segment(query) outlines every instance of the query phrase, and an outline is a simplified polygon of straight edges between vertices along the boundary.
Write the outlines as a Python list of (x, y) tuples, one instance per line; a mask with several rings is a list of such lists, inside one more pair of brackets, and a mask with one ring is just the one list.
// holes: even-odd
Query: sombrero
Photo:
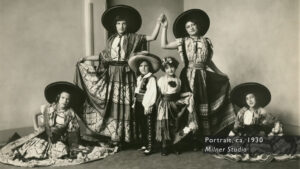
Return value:
[(110, 32), (115, 33), (116, 30), (115, 19), (118, 16), (124, 17), (126, 19), (127, 23), (127, 32), (132, 33), (134, 33), (138, 31), (141, 26), (142, 22), (142, 20), (141, 16), (138, 11), (134, 8), (126, 5), (117, 5), (108, 9), (103, 13), (101, 21), (106, 30)]
[(191, 9), (189, 10), (184, 12), (179, 15), (176, 19), (173, 25), (173, 32), (175, 37), (178, 38), (187, 37), (188, 35), (187, 31), (186, 33), (185, 25), (188, 20), (193, 20), (197, 21), (198, 26), (200, 26), (198, 29), (200, 36), (203, 36), (208, 30), (210, 25), (210, 21), (208, 15), (203, 10), (199, 9)]
[(152, 74), (153, 73), (157, 72), (160, 68), (161, 64), (161, 59), (157, 56), (146, 51), (141, 52), (137, 53), (128, 60), (128, 64), (131, 69), (135, 72), (137, 72), (138, 69), (138, 65), (136, 64), (140, 63), (141, 60), (147, 60), (152, 66), (153, 70)]
[(259, 106), (263, 107), (267, 105), (271, 100), (271, 94), (268, 88), (265, 86), (261, 84), (254, 82), (250, 82), (246, 83), (243, 83), (237, 86), (232, 90), (231, 95), (231, 99), (232, 103), (233, 103), (240, 107), (246, 106), (246, 97), (245, 99), (246, 94), (253, 93), (256, 97), (256, 102), (257, 102)]
[(46, 87), (44, 91), (44, 93), (46, 100), (50, 103), (52, 103), (56, 101), (56, 99), (57, 95), (63, 91), (65, 91), (71, 94), (71, 107), (77, 107), (81, 105), (82, 105), (85, 100), (85, 95), (83, 91), (77, 86), (72, 83), (64, 81), (58, 81), (60, 82), (55, 82), (48, 85)]

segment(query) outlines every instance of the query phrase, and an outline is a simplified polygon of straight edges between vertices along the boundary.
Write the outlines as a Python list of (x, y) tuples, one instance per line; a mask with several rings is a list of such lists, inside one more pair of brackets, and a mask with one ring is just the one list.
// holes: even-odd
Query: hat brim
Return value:
[(44, 94), (47, 101), (51, 104), (55, 102), (58, 95), (59, 94), (64, 91), (69, 93), (71, 95), (71, 99), (70, 106), (74, 108), (74, 107), (77, 108), (81, 106), (85, 100), (85, 95), (83, 91), (77, 86), (72, 83), (64, 81), (58, 81), (60, 82), (55, 82), (48, 85), (46, 87), (44, 91)]
[(249, 83), (244, 83), (237, 86), (232, 90), (231, 95), (231, 99), (232, 103), (236, 104), (237, 106), (242, 107), (246, 106), (246, 97), (245, 99), (246, 94), (250, 93), (254, 93), (256, 97), (256, 102), (257, 102), (259, 106), (263, 107), (269, 104), (271, 100), (271, 94), (267, 87), (264, 86), (264, 85), (254, 82), (247, 82)]
[(209, 28), (210, 24), (210, 20), (208, 15), (203, 10), (199, 9), (191, 9), (189, 10), (184, 12), (177, 17), (173, 25), (173, 33), (176, 38), (180, 38), (189, 36), (187, 32), (186, 31), (185, 25), (188, 20), (193, 20), (198, 21), (199, 26), (198, 31), (199, 31), (199, 35), (201, 36), (205, 35)]
[(134, 33), (138, 31), (140, 28), (142, 23), (142, 19), (140, 14), (139, 13), (135, 8), (125, 5), (117, 5), (108, 9), (103, 13), (102, 18), (101, 20), (103, 25), (107, 31), (112, 33), (116, 33), (116, 31), (115, 18), (118, 16), (124, 17), (127, 21), (127, 28), (126, 32), (130, 33)]
[(140, 63), (141, 60), (146, 60), (152, 65), (153, 71), (152, 73), (155, 73), (160, 69), (161, 65), (161, 59), (157, 56), (153, 54), (147, 53), (145, 54), (138, 54), (134, 56), (133, 56), (128, 60), (128, 64), (131, 69), (135, 72), (137, 72), (138, 68), (138, 65), (136, 64)]

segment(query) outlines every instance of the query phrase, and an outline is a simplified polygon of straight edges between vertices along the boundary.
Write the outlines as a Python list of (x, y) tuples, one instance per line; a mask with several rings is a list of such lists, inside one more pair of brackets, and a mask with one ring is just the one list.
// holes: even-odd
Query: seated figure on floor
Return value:
[(231, 98), (232, 102), (242, 109), (238, 111), (233, 128), (230, 132), (229, 135), (232, 140), (240, 139), (243, 142), (234, 142), (227, 146), (227, 150), (225, 155), (216, 155), (215, 157), (237, 161), (252, 162), (268, 162), (274, 160), (279, 160), (277, 161), (299, 158), (299, 137), (285, 136), (284, 137), (282, 125), (279, 120), (269, 113), (263, 108), (271, 101), (271, 93), (265, 86), (254, 82), (247, 83), (244, 83), (237, 86), (231, 91)]
[(72, 165), (106, 157), (109, 151), (113, 152), (111, 148), (87, 146), (87, 147), (80, 145), (80, 129), (79, 124), (80, 118), (75, 113), (73, 109), (83, 104), (85, 99), (83, 91), (78, 87), (71, 83), (67, 82), (55, 82), (48, 85), (45, 89), (45, 97), (48, 102), (48, 104), (41, 106), (41, 111), (34, 115), (34, 126), (35, 132), (21, 138), (8, 144), (1, 149), (0, 150), (0, 162), (13, 165), (30, 167), (34, 166), (63, 165)]
[(233, 103), (242, 108), (238, 111), (233, 130), (229, 134), (229, 136), (236, 136), (234, 135), (243, 136), (260, 136), (275, 135), (279, 135), (279, 136), (283, 135), (282, 130), (282, 126), (278, 120), (263, 108), (265, 106), (269, 103), (271, 99), (271, 95), (268, 89), (264, 86), (260, 84), (256, 83), (244, 83), (234, 88), (231, 95)]

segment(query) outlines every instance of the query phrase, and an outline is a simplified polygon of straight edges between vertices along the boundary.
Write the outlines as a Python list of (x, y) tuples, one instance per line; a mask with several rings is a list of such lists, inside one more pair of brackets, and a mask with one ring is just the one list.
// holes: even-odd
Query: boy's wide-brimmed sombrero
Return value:
[(141, 26), (142, 22), (142, 20), (141, 16), (138, 11), (134, 8), (126, 5), (117, 5), (108, 9), (103, 13), (102, 18), (101, 20), (103, 25), (108, 32), (114, 33), (116, 32), (116, 28), (115, 21), (116, 17), (119, 16), (126, 19), (127, 23), (127, 28), (126, 28), (128, 33), (134, 33), (138, 31)]
[(187, 21), (192, 20), (196, 21), (199, 27), (198, 26), (199, 35), (202, 36), (208, 31), (210, 24), (210, 20), (208, 15), (203, 10), (199, 9), (190, 9), (180, 14), (176, 19), (173, 25), (173, 31), (174, 35), (176, 38), (180, 38), (189, 36), (187, 32), (186, 33), (185, 25)]
[(259, 106), (263, 107), (267, 105), (271, 100), (271, 94), (268, 88), (265, 86), (261, 84), (254, 82), (249, 82), (247, 83), (243, 83), (237, 86), (232, 90), (231, 95), (231, 99), (232, 103), (236, 104), (237, 106), (242, 107), (246, 106), (246, 95), (250, 93), (252, 93), (254, 94), (256, 98), (256, 102), (257, 102)]
[(44, 91), (44, 94), (47, 101), (51, 104), (55, 102), (58, 95), (59, 94), (64, 91), (68, 92), (71, 96), (71, 103), (70, 101), (71, 107), (78, 107), (83, 104), (83, 103), (85, 100), (85, 95), (83, 91), (77, 86), (72, 83), (64, 81), (57, 81), (59, 82), (50, 83), (52, 84), (47, 85)]
[(157, 56), (146, 51), (141, 52), (137, 53), (128, 60), (128, 64), (131, 69), (135, 72), (137, 72), (138, 68), (139, 65), (136, 64), (139, 64), (142, 60), (146, 60), (152, 65), (153, 71), (152, 73), (154, 73), (158, 71), (160, 69), (161, 65), (161, 59)]

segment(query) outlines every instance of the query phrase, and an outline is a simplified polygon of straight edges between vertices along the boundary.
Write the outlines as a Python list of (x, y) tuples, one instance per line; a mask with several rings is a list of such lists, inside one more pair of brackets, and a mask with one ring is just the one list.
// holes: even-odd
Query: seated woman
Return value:
[(233, 130), (229, 134), (229, 136), (236, 136), (234, 135), (243, 136), (257, 136), (278, 135), (283, 135), (282, 130), (282, 126), (276, 118), (269, 113), (263, 108), (269, 103), (271, 99), (271, 95), (269, 90), (264, 86), (258, 83), (244, 83), (235, 87), (231, 94), (232, 100), (237, 106), (242, 107), (237, 114), (236, 120), (235, 121)]
[[(56, 82), (48, 85), (45, 89), (45, 97), (49, 104), (43, 105), (41, 107), (41, 112), (36, 113), (34, 116), (34, 126), (35, 132), (8, 144), (0, 150), (0, 162), (20, 166), (34, 166), (57, 165), (69, 165), (81, 163), (92, 160), (104, 158), (106, 149), (101, 150), (94, 147), (89, 148), (81, 146), (79, 146), (79, 119), (75, 113), (73, 108), (79, 105), (82, 105), (85, 97), (82, 90), (73, 84), (68, 82)], [(100, 154), (102, 154), (102, 157), (94, 155), (96, 151)]]
[[(258, 83), (251, 82), (247, 83), (244, 83), (237, 86), (232, 90), (231, 95), (232, 102), (241, 108), (237, 114), (233, 129), (229, 134), (234, 141), (237, 138), (241, 138), (244, 142), (236, 142), (227, 147), (227, 155), (219, 155), (215, 157), (239, 161), (264, 162), (270, 161), (274, 159), (277, 160), (283, 160), (292, 158), (296, 158), (299, 154), (297, 151), (297, 146), (299, 150), (299, 144), (297, 145), (297, 138), (287, 137), (266, 137), (269, 136), (283, 136), (283, 132), (282, 125), (279, 120), (266, 111), (264, 108), (271, 100), (271, 93), (265, 86)], [(253, 140), (254, 137), (258, 140)]]

